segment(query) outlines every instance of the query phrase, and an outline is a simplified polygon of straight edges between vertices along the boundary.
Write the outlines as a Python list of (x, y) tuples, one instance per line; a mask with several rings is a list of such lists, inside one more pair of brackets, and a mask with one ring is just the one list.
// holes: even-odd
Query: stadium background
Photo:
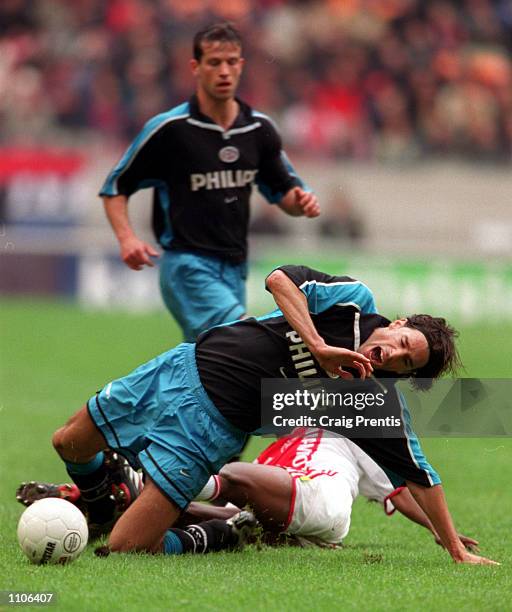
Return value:
[[(457, 1), (381, 0), (282, 1), (228, 0), (3, 0), (0, 4), (0, 288), (2, 355), (2, 483), (3, 588), (34, 590), (54, 585), (65, 603), (96, 609), (115, 608), (117, 600), (104, 581), (84, 594), (80, 575), (94, 576), (97, 561), (87, 553), (75, 568), (27, 568), (16, 549), (14, 526), (19, 512), (11, 493), (22, 478), (54, 478), (63, 472), (47, 443), (52, 430), (97, 387), (180, 340), (176, 327), (162, 308), (154, 269), (135, 273), (123, 267), (96, 193), (106, 173), (147, 118), (187, 98), (194, 87), (188, 69), (191, 36), (202, 24), (217, 19), (233, 19), (244, 35), (247, 62), (239, 96), (278, 121), (287, 151), (300, 172), (319, 195), (324, 212), (318, 220), (287, 219), (255, 197), (251, 241), (250, 312), (260, 313), (272, 305), (262, 290), (263, 277), (278, 263), (297, 262), (359, 277), (374, 289), (382, 312), (390, 316), (416, 310), (446, 315), (461, 329), (461, 348), (468, 376), (511, 378), (512, 306), (512, 3), (508, 0), (461, 0)], [(161, 572), (177, 593), (176, 604), (216, 609), (231, 603), (241, 608), (264, 606), (276, 596), (295, 592), (288, 605), (301, 609), (301, 600), (314, 592), (326, 607), (342, 596), (348, 608), (364, 601), (371, 610), (389, 606), (398, 584), (405, 608), (456, 605), (501, 610), (509, 600), (506, 569), (455, 571), (427, 537), (397, 518), (385, 525), (374, 509), (358, 504), (343, 559), (333, 560), (321, 551), (268, 551), (243, 554), (245, 572), (229, 554), (206, 560), (133, 560), (100, 565), (105, 577), (119, 575), (129, 607), (141, 599), (128, 573)], [(457, 522), (482, 540), (484, 554), (511, 560), (501, 536), (511, 525), (506, 513), (512, 502), (508, 487), (512, 448), (509, 440), (451, 440), (427, 440), (428, 456), (443, 475)], [(150, 240), (148, 193), (134, 197), (129, 210), (138, 231)], [(185, 587), (189, 571), (201, 573), (206, 583), (192, 596)], [(221, 575), (235, 573), (241, 589), (217, 588)], [(158, 588), (152, 587), (151, 609), (161, 607)], [(331, 579), (329, 595), (322, 589), (321, 574)]]

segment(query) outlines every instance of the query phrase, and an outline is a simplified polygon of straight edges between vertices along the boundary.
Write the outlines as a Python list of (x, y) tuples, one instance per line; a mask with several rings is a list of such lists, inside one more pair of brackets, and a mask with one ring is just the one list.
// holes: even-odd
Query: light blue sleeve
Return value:
[(348, 276), (334, 276), (302, 265), (282, 265), (275, 269), (282, 271), (297, 287), (307, 297), (309, 311), (314, 314), (318, 314), (335, 305), (348, 306), (353, 306), (363, 314), (378, 314), (372, 291), (363, 283)]
[(355, 307), (363, 314), (374, 314), (378, 313), (375, 303), (373, 294), (369, 288), (363, 283), (359, 281), (350, 279), (328, 282), (322, 282), (314, 280), (306, 281), (298, 287), (303, 292), (307, 299), (310, 312), (317, 315), (335, 305), (346, 306), (351, 305)]
[[(111, 197), (122, 194), (129, 195), (140, 189), (157, 186), (162, 182), (158, 177), (154, 178), (147, 174), (152, 165), (152, 161), (148, 157), (148, 150), (160, 130), (169, 123), (189, 117), (189, 106), (188, 102), (160, 114), (148, 120), (141, 131), (127, 149), (119, 161), (109, 174), (100, 190), (99, 195)], [(139, 156), (144, 149), (143, 160)], [(124, 190), (120, 185), (125, 181)], [(126, 184), (130, 186), (126, 190)]]
[(403, 422), (408, 445), (412, 459), (420, 470), (424, 471), (432, 486), (434, 485), (441, 484), (441, 479), (439, 475), (427, 460), (424, 454), (419, 441), (412, 427), (411, 416), (404, 396), (401, 391), (397, 390), (399, 400), (402, 412)]

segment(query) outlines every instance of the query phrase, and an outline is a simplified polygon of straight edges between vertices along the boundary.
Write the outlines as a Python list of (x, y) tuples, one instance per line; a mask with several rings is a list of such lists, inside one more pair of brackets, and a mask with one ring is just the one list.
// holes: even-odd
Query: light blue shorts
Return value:
[(195, 361), (195, 345), (184, 343), (144, 364), (125, 377), (112, 381), (88, 401), (88, 411), (94, 422), (105, 438), (109, 447), (119, 451), (134, 465), (139, 464), (166, 496), (182, 509), (192, 501), (208, 480), (209, 476), (216, 473), (235, 455), (239, 453), (245, 442), (247, 434), (230, 424), (219, 412), (209, 398), (200, 382)]
[(237, 320), (246, 310), (246, 292), (245, 283), (247, 275), (247, 263), (234, 265), (217, 258), (181, 251), (167, 251), (160, 257), (160, 286), (163, 299), (168, 309), (180, 325), (186, 342), (194, 342), (199, 334), (213, 326)]

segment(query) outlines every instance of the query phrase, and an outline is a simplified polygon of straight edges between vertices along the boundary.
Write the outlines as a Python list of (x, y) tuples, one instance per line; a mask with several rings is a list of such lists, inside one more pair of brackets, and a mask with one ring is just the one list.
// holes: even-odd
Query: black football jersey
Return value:
[[(328, 377), (298, 334), (291, 327), (279, 309), (265, 316), (248, 319), (212, 328), (199, 336), (196, 345), (196, 362), (202, 384), (210, 398), (223, 416), (242, 431), (251, 432), (261, 428), (261, 378), (297, 378), (305, 381)], [(306, 296), (311, 317), (318, 332), (329, 345), (355, 350), (366, 341), (376, 328), (388, 326), (390, 321), (378, 314), (372, 292), (364, 283), (347, 276), (333, 276), (302, 266), (284, 266), (280, 268)], [(403, 484), (404, 480), (410, 480), (428, 487), (440, 482), (439, 477), (425, 459), (418, 441), (410, 426), (410, 418), (404, 399), (394, 385), (396, 375), (382, 371), (373, 372), (391, 393), (388, 400), (396, 402), (397, 410), (403, 414), (404, 438), (370, 439), (357, 439), (353, 440), (383, 468), (395, 485)]]
[[(196, 360), (202, 384), (218, 409), (232, 422), (246, 431), (252, 431), (260, 427), (260, 381), (264, 378), (298, 378), (304, 380), (327, 376), (300, 337), (292, 328), (279, 309), (262, 317), (245, 319), (231, 324), (212, 328), (198, 336), (196, 348)], [(389, 321), (377, 314), (373, 297), (369, 289), (361, 282), (348, 277), (335, 277), (301, 266), (284, 266), (280, 267), (306, 295), (314, 324), (319, 333), (329, 345), (357, 350), (376, 327), (389, 325)]]
[(270, 203), (277, 203), (290, 188), (304, 185), (298, 177), (282, 149), (280, 136), (269, 117), (252, 109), (239, 99), (240, 111), (234, 124), (226, 130), (201, 113), (195, 95), (189, 101), (149, 120), (140, 133), (108, 176), (100, 192), (101, 196), (131, 195), (139, 189), (153, 187), (153, 227), (156, 239), (164, 249), (187, 250), (218, 257), (238, 264), (247, 258), (247, 238), (249, 219), (249, 201), (254, 183)]

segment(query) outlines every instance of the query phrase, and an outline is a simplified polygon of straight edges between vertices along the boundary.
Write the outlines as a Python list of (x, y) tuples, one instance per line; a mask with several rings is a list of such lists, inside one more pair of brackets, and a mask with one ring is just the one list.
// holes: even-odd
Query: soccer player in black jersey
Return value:
[(181, 327), (186, 341), (193, 342), (199, 333), (212, 326), (241, 318), (245, 315), (245, 286), (250, 196), (254, 183), (268, 201), (292, 216), (317, 217), (320, 211), (316, 196), (307, 189), (292, 167), (281, 147), (281, 139), (272, 120), (235, 97), (244, 61), (239, 33), (229, 24), (215, 24), (195, 34), (191, 67), (197, 85), (196, 93), (186, 102), (149, 120), (107, 178), (101, 190), (106, 212), (119, 243), (123, 261), (135, 271), (152, 265), (158, 251), (135, 234), (128, 218), (127, 206), (129, 197), (140, 188), (154, 187), (153, 226), (156, 239), (164, 251), (160, 261), (160, 286), (164, 302)]
[(79, 489), (87, 494), (92, 510), (103, 507), (110, 494), (109, 475), (102, 452), (107, 448), (123, 453), (132, 463), (139, 462), (147, 475), (145, 488), (116, 523), (109, 537), (110, 549), (119, 553), (136, 550), (173, 553), (177, 544), (175, 533), (168, 530), (213, 475), (241, 448), (247, 435), (260, 427), (260, 382), (262, 378), (299, 377), (304, 373), (295, 356), (309, 360), (308, 375), (315, 378), (360, 376), (364, 380), (372, 374), (388, 387), (388, 394), (399, 404), (403, 417), (401, 438), (359, 439), (352, 440), (385, 470), (394, 486), (407, 485), (413, 497), (428, 517), (446, 550), (457, 563), (493, 563), (465, 550), (453, 526), (438, 474), (428, 463), (411, 428), (406, 405), (392, 381), (385, 381), (390, 375), (410, 378), (418, 387), (420, 380), (433, 379), (457, 366), (458, 358), (454, 341), (455, 331), (442, 319), (420, 314), (392, 321), (378, 315), (372, 292), (362, 283), (348, 277), (330, 276), (303, 266), (283, 266), (270, 274), (266, 283), (280, 309), (264, 316), (215, 327), (200, 335), (196, 344), (184, 343), (134, 370), (131, 374), (107, 384), (53, 436), (53, 443)]

